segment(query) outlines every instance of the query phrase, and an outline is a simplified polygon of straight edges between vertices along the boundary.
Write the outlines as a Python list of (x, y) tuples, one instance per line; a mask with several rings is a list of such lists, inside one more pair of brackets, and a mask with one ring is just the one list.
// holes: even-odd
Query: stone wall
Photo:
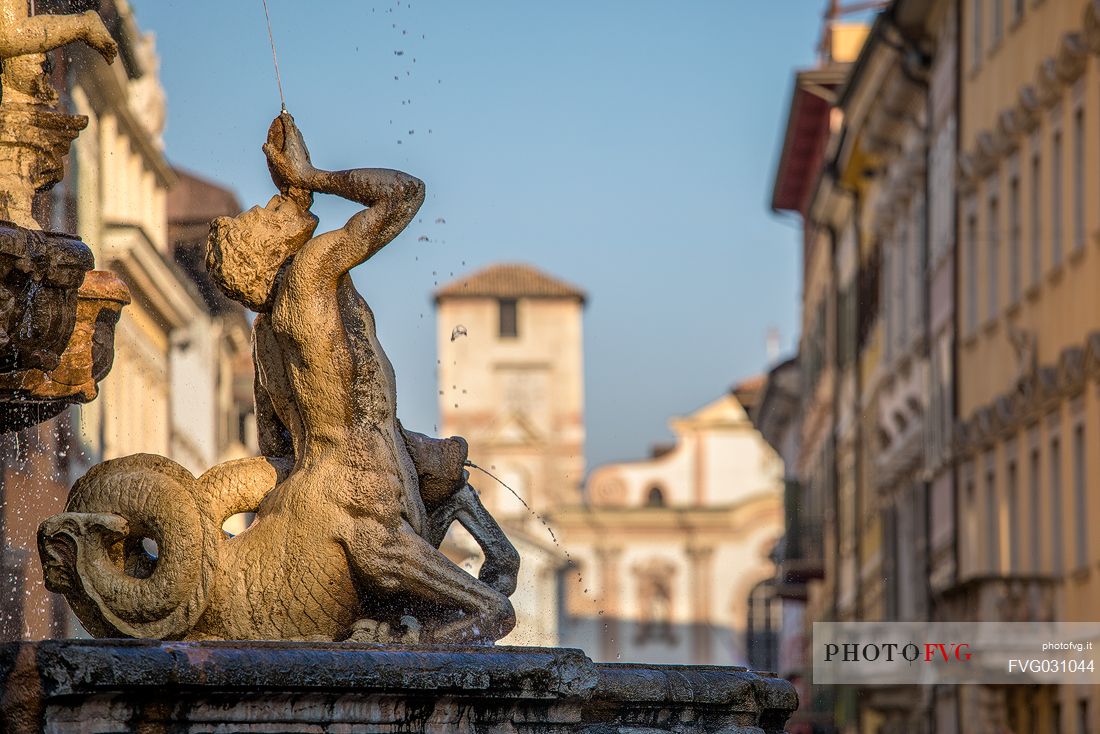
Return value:
[(530, 733), (639, 734), (778, 734), (798, 701), (788, 681), (726, 667), (595, 664), (578, 650), (550, 648), (376, 647), (367, 645), (251, 642), (167, 643), (135, 640), (52, 641), (0, 644), (0, 730), (14, 734), (37, 732), (304, 732), (422, 732), (426, 734)]

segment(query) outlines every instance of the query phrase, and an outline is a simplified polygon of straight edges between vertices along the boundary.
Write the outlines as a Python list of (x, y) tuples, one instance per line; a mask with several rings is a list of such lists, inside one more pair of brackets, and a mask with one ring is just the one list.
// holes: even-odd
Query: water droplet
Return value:
[(451, 341), (454, 342), (458, 337), (467, 335), (467, 330), (465, 326), (460, 324), (456, 325), (452, 331), (451, 337)]
[(435, 221), (436, 224), (445, 224), (446, 220), (442, 217), (438, 217)]
[(394, 53), (397, 56), (402, 56), (404, 53), (404, 51), (402, 50), (395, 50)]

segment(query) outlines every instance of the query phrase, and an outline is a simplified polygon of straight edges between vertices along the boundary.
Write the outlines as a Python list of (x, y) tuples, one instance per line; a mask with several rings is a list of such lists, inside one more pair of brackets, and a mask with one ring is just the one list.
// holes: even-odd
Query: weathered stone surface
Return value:
[(0, 432), (16, 431), (52, 417), (70, 403), (91, 401), (97, 393), (97, 383), (109, 371), (113, 358), (114, 329), (122, 306), (130, 301), (125, 285), (109, 272), (93, 271), (92, 253), (85, 244), (73, 236), (24, 228), (0, 220)]
[[(105, 377), (113, 363), (114, 332), (121, 310), (130, 300), (128, 288), (119, 278), (108, 271), (90, 271), (77, 290), (56, 288), (55, 300), (44, 305), (32, 303), (48, 286), (39, 286), (28, 299), (27, 313), (21, 321), (27, 325), (41, 320), (47, 332), (61, 330), (71, 314), (73, 323), (66, 339), (59, 345), (63, 350), (58, 356), (44, 349), (50, 343), (44, 339), (33, 341), (26, 347), (34, 350), (28, 359), (20, 359), (19, 350), (24, 339), (19, 335), (8, 344), (16, 354), (14, 369), (0, 373), (0, 400), (13, 411), (20, 406), (57, 404), (62, 406), (75, 402), (88, 402), (98, 395), (98, 381)], [(51, 365), (44, 367), (19, 369), (18, 365), (28, 362)], [(75, 300), (75, 309), (68, 308), (68, 300)], [(29, 329), (24, 334), (33, 334), (35, 330)]]
[(117, 55), (117, 46), (94, 9), (75, 15), (28, 15), (28, 3), (24, 0), (0, 0), (0, 218), (30, 228), (37, 227), (30, 210), (34, 194), (55, 185), (64, 175), (63, 160), (71, 143), (88, 122), (86, 117), (66, 115), (55, 109), (58, 97), (43, 68), (46, 52), (76, 41), (87, 43), (98, 51), (110, 63)]
[(66, 114), (57, 109), (58, 97), (44, 69), (45, 53), (76, 40), (90, 44), (110, 63), (118, 48), (94, 10), (75, 15), (29, 15), (26, 0), (0, 0), (0, 433), (19, 430), (56, 416), (69, 403), (93, 399), (97, 380), (106, 374), (112, 361), (113, 331), (119, 310), (129, 300), (123, 285), (106, 273), (84, 280), (94, 265), (91, 251), (76, 237), (40, 231), (32, 213), (34, 196), (61, 181), (70, 144), (87, 124), (88, 118)]
[[(273, 121), (264, 150), (279, 193), (267, 205), (212, 223), (207, 265), (215, 282), (232, 298), (260, 312), (253, 327), (257, 423), (263, 457), (220, 464), (197, 478), (168, 458), (147, 455), (125, 457), (97, 465), (73, 486), (65, 512), (47, 519), (38, 531), (47, 588), (64, 594), (87, 629), (97, 636), (184, 639), (348, 640), (356, 642), (467, 642), (500, 640), (516, 623), (509, 597), (516, 589), (519, 555), (467, 482), (465, 440), (435, 439), (405, 430), (396, 419), (396, 376), (377, 338), (373, 314), (354, 286), (348, 272), (384, 247), (413, 219), (425, 196), (423, 183), (397, 170), (365, 169), (331, 172), (314, 168), (293, 118), (284, 112)], [(485, 551), (486, 560), (475, 579), (437, 549), (454, 521), (468, 529)], [(337, 195), (366, 206), (340, 230), (314, 236), (317, 220), (308, 209), (316, 192)], [(257, 514), (248, 530), (230, 539), (221, 530), (225, 518), (243, 511)], [(150, 558), (142, 545), (145, 537), (156, 541), (160, 557)]]
[(670, 732), (677, 734), (778, 734), (797, 701), (790, 683), (733, 668), (594, 664), (578, 650), (537, 648), (387, 647), (362, 645), (252, 642), (163, 643), (113, 640), (83, 641), (70, 640), (0, 645), (0, 729), (11, 734), (85, 732), (412, 732), (431, 734), (509, 734), (513, 732), (611, 734)]
[(9, 222), (0, 221), (0, 371), (35, 369), (50, 371), (58, 366), (76, 321), (77, 290), (94, 264), (90, 249), (77, 238), (67, 235), (23, 228)]

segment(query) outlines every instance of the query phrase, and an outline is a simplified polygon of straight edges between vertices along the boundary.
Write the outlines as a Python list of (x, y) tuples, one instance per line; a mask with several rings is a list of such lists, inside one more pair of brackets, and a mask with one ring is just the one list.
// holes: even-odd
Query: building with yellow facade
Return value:
[[(962, 1), (960, 36), (959, 291), (958, 415), (961, 422), (959, 441), (959, 582), (974, 609), (998, 608), (1007, 620), (1095, 621), (1100, 602), (1100, 544), (1094, 531), (1100, 518), (1100, 466), (1096, 449), (1100, 435), (1100, 289), (1100, 138), (1096, 133), (1100, 119), (1100, 8), (1086, 0)], [(1095, 686), (978, 691), (960, 701), (964, 719), (977, 717), (1015, 731), (1080, 732), (1100, 730), (1100, 693)]]
[[(1089, 530), (1100, 517), (1100, 481), (1093, 447), (1100, 432), (1100, 310), (1096, 301), (1100, 239), (1100, 141), (1094, 132), (1100, 115), (1100, 5), (1079, 0), (896, 0), (881, 10), (830, 106), (831, 127), (816, 182), (802, 200), (788, 196), (802, 178), (783, 149), (773, 199), (804, 215), (804, 274), (800, 412), (792, 419), (775, 371), (759, 419), (775, 442), (798, 430), (797, 470), (787, 472), (803, 511), (823, 489), (824, 545), (822, 579), (807, 586), (806, 620), (1081, 621), (1094, 620), (1100, 599), (1100, 548)], [(1025, 732), (1090, 732), (1100, 729), (1096, 687), (961, 686), (838, 689), (831, 723), (846, 731)], [(795, 514), (788, 505), (788, 537)]]
[[(868, 31), (863, 23), (841, 22), (832, 6), (824, 28), (819, 64), (796, 72), (784, 136), (771, 196), (772, 210), (797, 214), (801, 220), (802, 273), (801, 332), (798, 357), (772, 370), (753, 420), (785, 461), (786, 529), (778, 554), (777, 592), (783, 599), (784, 625), (780, 634), (781, 673), (795, 681), (800, 693), (800, 707), (789, 724), (790, 731), (805, 734), (828, 730), (834, 718), (833, 691), (814, 692), (810, 685), (810, 624), (854, 615), (855, 537), (849, 522), (841, 538), (838, 488), (843, 485), (849, 499), (855, 483), (855, 466), (850, 461), (842, 470), (838, 460), (838, 420), (848, 427), (846, 449), (851, 457), (856, 424), (852, 404), (840, 404), (840, 394), (853, 399), (855, 363), (849, 338), (844, 362), (840, 361), (839, 312), (853, 306), (856, 266), (855, 240), (850, 235), (846, 242), (843, 289), (839, 280), (835, 225), (819, 214), (823, 194), (834, 192), (832, 159), (844, 119), (836, 104)], [(839, 596), (844, 590), (846, 602), (842, 611)], [(847, 573), (839, 573), (842, 555)]]

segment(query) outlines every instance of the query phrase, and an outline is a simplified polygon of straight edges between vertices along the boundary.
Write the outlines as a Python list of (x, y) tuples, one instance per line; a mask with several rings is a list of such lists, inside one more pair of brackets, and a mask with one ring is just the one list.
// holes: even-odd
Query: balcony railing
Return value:
[(1041, 576), (1014, 576), (984, 575), (970, 578), (943, 592), (937, 606), (937, 618), (943, 621), (974, 622), (1055, 622), (1055, 578)]

